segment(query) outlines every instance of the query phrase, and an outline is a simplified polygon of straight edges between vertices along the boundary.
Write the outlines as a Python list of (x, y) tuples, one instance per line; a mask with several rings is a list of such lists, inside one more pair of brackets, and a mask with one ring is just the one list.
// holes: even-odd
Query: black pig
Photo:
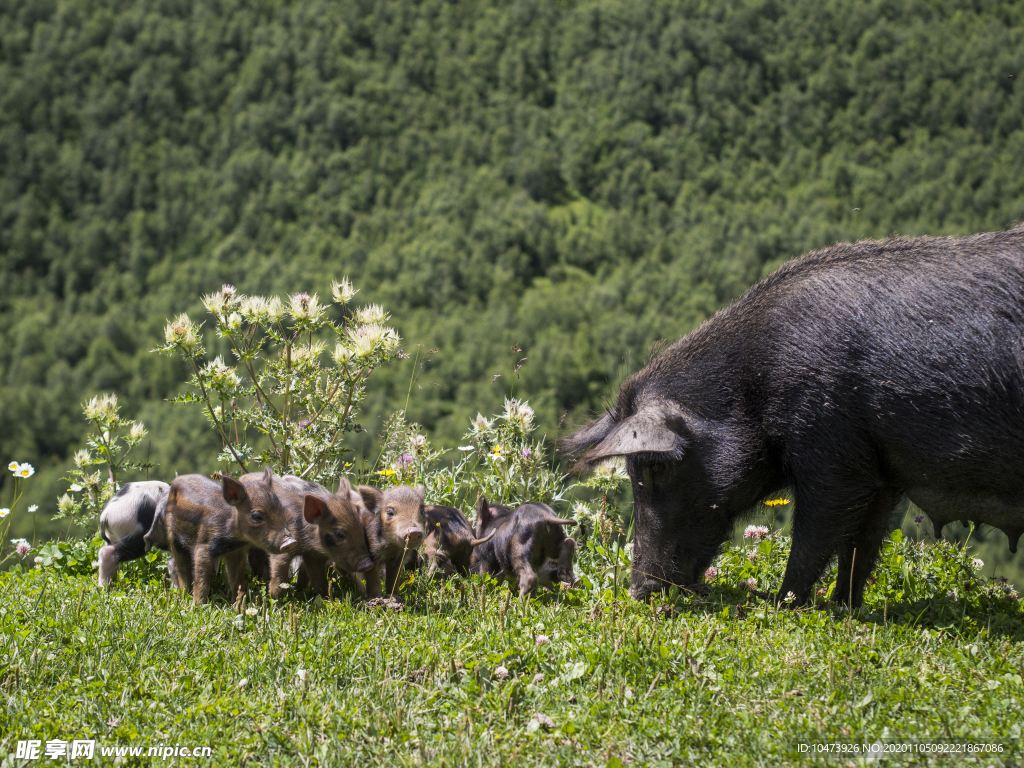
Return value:
[(490, 504), (482, 496), (477, 505), (476, 537), (479, 541), (472, 553), (471, 568), (474, 573), (505, 578), (518, 585), (521, 598), (532, 593), (539, 584), (551, 588), (556, 580), (570, 586), (575, 584), (572, 564), (576, 549), (576, 541), (565, 534), (564, 525), (575, 525), (577, 521), (558, 518), (550, 507), (540, 502), (527, 502), (512, 510), (502, 505)]
[(789, 262), (751, 288), (743, 297), (657, 356), (622, 385), (612, 410), (568, 439), (565, 448), (585, 465), (613, 456), (625, 456), (635, 498), (635, 548), (631, 590), (637, 598), (670, 584), (696, 585), (740, 517), (768, 495), (789, 486), (795, 495), (792, 548), (779, 597), (794, 593), (797, 604), (805, 602), (830, 559), (839, 554), (835, 599), (861, 605), (863, 590), (885, 535), (893, 529), (893, 508), (904, 494), (940, 524), (963, 517), (1002, 528), (1014, 548), (1024, 526), (1024, 297), (1024, 225), (1011, 230), (962, 238), (901, 238), (836, 245)]

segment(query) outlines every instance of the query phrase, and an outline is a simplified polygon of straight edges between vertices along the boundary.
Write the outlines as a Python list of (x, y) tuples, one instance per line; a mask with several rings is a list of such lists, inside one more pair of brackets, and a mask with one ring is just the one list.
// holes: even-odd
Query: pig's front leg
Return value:
[(516, 572), (520, 593), (520, 597), (525, 597), (529, 595), (536, 589), (538, 581), (537, 575), (530, 564), (528, 560), (525, 560), (517, 566)]
[(223, 555), (230, 598), (232, 602), (237, 601), (246, 587), (246, 573), (247, 547), (233, 552)]
[(208, 603), (211, 590), (214, 560), (207, 545), (198, 544), (193, 552), (194, 568), (193, 598), (196, 605)]
[(573, 569), (573, 562), (577, 547), (576, 541), (572, 537), (567, 537), (560, 546), (557, 570), (557, 574), (559, 581), (569, 586), (575, 586), (576, 582)]
[(279, 600), (286, 593), (287, 587), (283, 585), (290, 583), (290, 571), (292, 556), (288, 554), (270, 555), (270, 585), (269, 589), (271, 597)]

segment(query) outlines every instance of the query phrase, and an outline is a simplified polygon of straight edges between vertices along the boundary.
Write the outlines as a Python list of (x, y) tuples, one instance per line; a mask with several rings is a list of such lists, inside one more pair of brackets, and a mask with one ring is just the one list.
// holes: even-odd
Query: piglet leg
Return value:
[(214, 562), (207, 547), (201, 545), (196, 547), (193, 557), (194, 564), (193, 598), (196, 605), (207, 603), (210, 596)]
[(528, 561), (523, 561), (517, 568), (517, 578), (519, 586), (520, 597), (524, 598), (531, 594), (537, 588), (538, 578), (536, 573)]
[(575, 586), (576, 582), (573, 569), (573, 562), (577, 547), (577, 544), (573, 538), (567, 537), (563, 542), (560, 547), (557, 571), (559, 581), (570, 587)]
[(246, 570), (247, 552), (245, 548), (223, 555), (230, 598), (232, 602), (237, 601), (246, 588)]
[(286, 592), (286, 586), (290, 581), (290, 569), (292, 556), (287, 554), (270, 555), (270, 583), (269, 590), (271, 597), (278, 599), (282, 598)]
[(99, 567), (99, 573), (98, 582), (100, 587), (105, 587), (109, 586), (118, 569), (119, 564), (114, 545), (108, 545), (101, 548), (98, 555)]

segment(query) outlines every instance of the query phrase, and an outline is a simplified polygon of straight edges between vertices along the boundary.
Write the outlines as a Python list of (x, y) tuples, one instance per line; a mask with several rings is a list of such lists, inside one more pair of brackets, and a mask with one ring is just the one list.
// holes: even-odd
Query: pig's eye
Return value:
[(260, 512), (256, 511), (252, 511), (249, 516), (252, 523), (255, 524), (261, 524), (264, 520), (263, 516)]
[(337, 542), (335, 538), (331, 533), (326, 533), (323, 538), (324, 545), (327, 547), (334, 547)]
[(665, 471), (666, 465), (664, 462), (654, 462), (649, 465), (651, 474), (653, 475), (657, 475)]
[(386, 515), (389, 519), (394, 517), (396, 513), (395, 509), (389, 507), (386, 511)]

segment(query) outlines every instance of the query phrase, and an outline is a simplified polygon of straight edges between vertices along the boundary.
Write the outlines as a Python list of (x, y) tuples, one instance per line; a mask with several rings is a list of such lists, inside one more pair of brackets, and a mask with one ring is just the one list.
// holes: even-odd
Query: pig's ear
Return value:
[(351, 485), (349, 481), (346, 477), (342, 476), (339, 480), (338, 488), (336, 494), (338, 496), (348, 500), (350, 499)]
[(483, 532), (488, 524), (492, 521), (493, 517), (488, 503), (486, 497), (481, 496), (477, 503), (476, 511), (477, 515), (477, 537), (482, 536)]
[(371, 513), (378, 513), (382, 507), (383, 501), (383, 494), (377, 489), (371, 486), (359, 485), (358, 490), (364, 504)]
[(303, 500), (303, 517), (307, 523), (319, 525), (325, 521), (329, 516), (329, 510), (323, 499), (311, 494), (306, 494)]
[(264, 468), (263, 479), (264, 482), (268, 487), (272, 487), (273, 474), (272, 470), (269, 466)]
[(420, 505), (424, 504), (425, 496), (425, 490), (423, 485), (417, 485), (414, 490), (419, 498)]
[(589, 464), (606, 458), (644, 453), (668, 455), (672, 458), (681, 458), (685, 444), (686, 425), (681, 410), (675, 404), (665, 401), (658, 401), (641, 408), (638, 412), (616, 424), (606, 437), (582, 457), (581, 463)]
[(236, 507), (247, 499), (248, 495), (243, 484), (230, 476), (224, 475), (222, 478), (222, 491), (223, 497), (228, 504)]

